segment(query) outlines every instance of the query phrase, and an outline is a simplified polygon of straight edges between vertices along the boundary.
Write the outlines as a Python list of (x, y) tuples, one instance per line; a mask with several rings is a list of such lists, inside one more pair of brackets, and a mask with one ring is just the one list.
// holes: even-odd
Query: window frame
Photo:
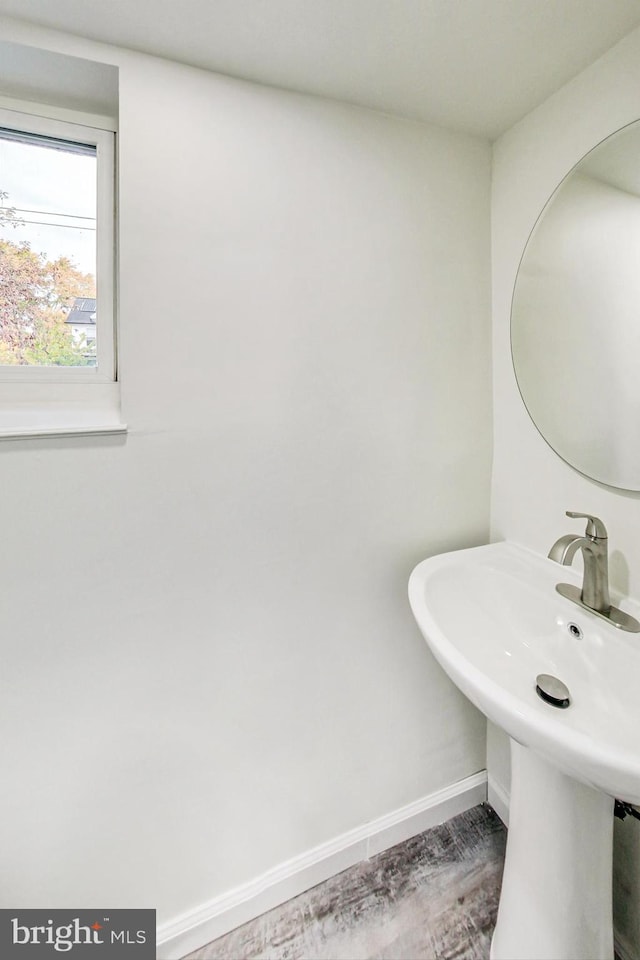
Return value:
[(0, 127), (27, 133), (96, 147), (96, 260), (97, 364), (91, 367), (16, 365), (0, 365), (0, 381), (19, 383), (111, 383), (117, 381), (116, 346), (115, 241), (116, 231), (115, 184), (115, 130), (28, 112), (25, 105), (25, 110), (8, 109), (0, 105)]

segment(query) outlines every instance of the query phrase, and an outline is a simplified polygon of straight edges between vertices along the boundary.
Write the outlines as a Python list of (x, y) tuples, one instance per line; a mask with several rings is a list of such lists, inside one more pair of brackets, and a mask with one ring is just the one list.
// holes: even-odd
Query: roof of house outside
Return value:
[(73, 305), (64, 322), (75, 325), (86, 324), (96, 325), (96, 298), (75, 298)]

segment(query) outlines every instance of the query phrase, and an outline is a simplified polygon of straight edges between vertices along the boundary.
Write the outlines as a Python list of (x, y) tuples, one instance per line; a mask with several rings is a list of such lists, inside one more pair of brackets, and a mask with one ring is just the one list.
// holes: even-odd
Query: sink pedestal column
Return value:
[(613, 959), (612, 892), (613, 798), (576, 781), (539, 757), (532, 751), (511, 740), (512, 775), (509, 820), (505, 867), (497, 923), (492, 943), (491, 960), (574, 960), (578, 958)]

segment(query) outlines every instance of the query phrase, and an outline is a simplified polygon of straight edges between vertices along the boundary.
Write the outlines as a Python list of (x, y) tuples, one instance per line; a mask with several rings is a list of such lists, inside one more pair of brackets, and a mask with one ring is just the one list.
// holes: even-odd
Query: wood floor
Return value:
[(491, 936), (495, 923), (503, 867), (506, 830), (491, 808), (483, 804), (353, 867), (189, 955), (185, 960), (488, 960)]

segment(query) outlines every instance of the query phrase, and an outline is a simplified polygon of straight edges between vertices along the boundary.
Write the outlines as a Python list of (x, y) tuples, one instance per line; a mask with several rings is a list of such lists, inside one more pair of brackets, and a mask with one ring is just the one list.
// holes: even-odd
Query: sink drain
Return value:
[(544, 674), (539, 674), (536, 679), (536, 692), (541, 699), (554, 706), (563, 709), (567, 708), (570, 704), (570, 695), (567, 686), (560, 680), (552, 675)]

